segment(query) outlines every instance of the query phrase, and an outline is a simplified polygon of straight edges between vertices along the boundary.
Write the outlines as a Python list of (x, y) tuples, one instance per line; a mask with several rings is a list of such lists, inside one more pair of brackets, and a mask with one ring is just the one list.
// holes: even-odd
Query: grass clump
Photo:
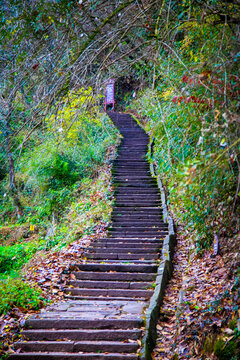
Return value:
[(41, 291), (39, 288), (29, 285), (29, 283), (21, 279), (13, 278), (8, 278), (0, 280), (0, 314), (3, 314), (15, 307), (20, 307), (24, 310), (35, 310), (39, 309), (42, 305), (44, 301), (43, 297), (41, 295)]

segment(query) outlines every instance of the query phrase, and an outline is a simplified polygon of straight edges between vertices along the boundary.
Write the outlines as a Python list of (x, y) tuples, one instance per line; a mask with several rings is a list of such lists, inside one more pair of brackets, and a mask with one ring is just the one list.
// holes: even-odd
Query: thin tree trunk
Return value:
[(9, 185), (10, 190), (10, 194), (13, 200), (14, 204), (16, 208), (18, 218), (20, 218), (21, 217), (23, 213), (23, 209), (18, 195), (18, 192), (16, 184), (15, 173), (14, 162), (11, 149), (10, 131), (10, 127), (9, 120), (7, 120), (6, 123), (6, 141), (7, 145), (6, 147), (7, 151), (7, 155), (9, 167), (9, 173), (10, 187)]

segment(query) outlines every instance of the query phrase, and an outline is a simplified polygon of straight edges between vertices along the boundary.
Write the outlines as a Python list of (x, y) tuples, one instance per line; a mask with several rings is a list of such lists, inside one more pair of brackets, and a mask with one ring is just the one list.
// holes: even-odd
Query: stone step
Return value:
[(73, 340), (99, 341), (107, 340), (112, 341), (125, 341), (129, 339), (136, 340), (141, 337), (142, 331), (134, 329), (135, 330), (123, 330), (125, 329), (117, 330), (97, 330), (93, 329), (87, 330), (82, 329), (76, 330), (67, 329), (59, 330), (56, 329), (52, 330), (40, 330), (23, 330), (21, 334), (24, 339), (32, 341), (39, 340), (55, 341), (58, 340)]
[(151, 187), (139, 187), (123, 186), (119, 186), (114, 188), (114, 194), (122, 193), (127, 195), (128, 194), (133, 194), (142, 195), (140, 194), (147, 195), (151, 195), (151, 194), (160, 196), (159, 192), (156, 186), (155, 185)]
[(144, 194), (123, 194), (119, 193), (121, 194), (115, 194), (115, 199), (116, 203), (118, 203), (122, 201), (127, 202), (127, 201), (131, 202), (135, 201), (139, 202), (140, 201), (153, 201), (159, 203), (160, 201), (160, 196), (156, 194), (148, 194), (144, 196)]
[(38, 352), (40, 353), (19, 353), (11, 354), (8, 358), (8, 360), (28, 360), (26, 359), (33, 360), (105, 360), (109, 359), (114, 360), (137, 360), (138, 356), (135, 354), (130, 354), (108, 353), (110, 354), (102, 353), (85, 353), (81, 354), (71, 353), (62, 353), (52, 352), (44, 353)]
[(145, 254), (147, 253), (138, 254), (118, 253), (113, 253), (111, 252), (107, 253), (103, 253), (97, 252), (99, 253), (90, 254), (92, 253), (85, 253), (86, 258), (89, 259), (110, 260), (108, 259), (115, 260), (152, 260), (154, 259), (155, 260), (159, 258), (159, 255), (157, 254)]
[(121, 159), (120, 161), (118, 157), (116, 161), (115, 159), (113, 162), (113, 169), (130, 169), (134, 168), (141, 169), (148, 169), (149, 171), (149, 165), (146, 161), (145, 159), (142, 159), (134, 161), (134, 160), (128, 158), (126, 159)]
[(91, 261), (91, 263), (96, 263), (116, 265), (124, 264), (124, 265), (128, 264), (141, 265), (155, 265), (158, 260), (152, 260), (135, 259), (131, 260), (109, 259), (90, 259), (87, 261)]
[[(119, 158), (119, 156), (111, 163), (113, 163), (113, 167), (120, 165), (121, 166), (128, 166), (137, 165), (141, 166), (141, 165), (150, 167), (149, 166), (149, 162), (145, 159), (139, 159), (135, 161), (131, 159), (129, 159), (129, 157), (122, 158), (124, 157)], [(137, 148), (137, 154), (138, 152), (139, 148), (138, 150)], [(146, 157), (146, 154), (145, 155)]]
[(111, 224), (112, 227), (109, 228), (110, 231), (116, 229), (124, 229), (126, 228), (131, 230), (134, 229), (142, 229), (147, 230), (151, 229), (167, 231), (168, 228), (167, 225), (163, 224), (159, 225), (156, 225), (156, 221), (135, 221), (127, 220), (123, 221), (115, 220), (117, 221), (112, 221)]
[(115, 184), (113, 180), (113, 185), (114, 189), (132, 189), (134, 192), (134, 189), (141, 187), (143, 189), (147, 189), (151, 188), (152, 189), (156, 189), (156, 183), (146, 183), (139, 181), (124, 182), (116, 181)]
[(82, 271), (88, 271), (107, 272), (111, 271), (122, 272), (134, 272), (151, 273), (155, 273), (157, 270), (157, 265), (153, 265), (147, 264), (146, 265), (142, 264), (110, 264), (92, 263), (88, 263), (86, 264), (75, 264), (75, 267)]
[(119, 189), (115, 189), (114, 194), (115, 197), (120, 196), (124, 196), (126, 197), (131, 195), (135, 197), (140, 197), (145, 198), (149, 196), (154, 196), (158, 198), (156, 199), (160, 199), (161, 198), (159, 194), (156, 190), (152, 188), (144, 189), (142, 191), (130, 189), (128, 188), (117, 188)]
[(113, 237), (130, 237), (134, 235), (139, 238), (154, 237), (163, 237), (167, 235), (167, 230), (161, 230), (149, 228), (149, 229), (139, 227), (137, 228), (116, 228), (116, 227), (109, 230), (108, 234)]
[(21, 341), (14, 344), (15, 351), (19, 349), (24, 352), (67, 352), (73, 353), (84, 352), (88, 352), (98, 353), (96, 352), (129, 353), (136, 352), (139, 346), (136, 341), (130, 342), (108, 341), (46, 341), (31, 341), (25, 342)]
[[(159, 207), (150, 207), (142, 208), (146, 210), (142, 210), (141, 208), (127, 207), (122, 207), (122, 206), (114, 209), (111, 214), (112, 214), (112, 217), (116, 216), (119, 217), (127, 217), (143, 219), (144, 218), (148, 218), (153, 219), (160, 220), (159, 218), (162, 216), (163, 212), (161, 208)], [(148, 216), (145, 215), (145, 212), (149, 213), (148, 214)], [(160, 223), (163, 223), (163, 221), (160, 221)]]
[(93, 242), (92, 245), (93, 247), (97, 246), (108, 247), (118, 247), (124, 248), (122, 247), (128, 248), (132, 248), (138, 246), (145, 246), (150, 247), (161, 246), (164, 240), (160, 239), (141, 239), (132, 237), (131, 239), (127, 238), (108, 238)]
[(104, 246), (100, 244), (98, 245), (100, 246), (92, 246), (87, 248), (87, 250), (90, 254), (92, 252), (96, 254), (101, 253), (110, 253), (108, 252), (115, 253), (124, 253), (141, 254), (139, 255), (146, 254), (153, 254), (157, 252), (159, 248), (160, 247), (155, 245), (152, 247), (144, 245), (143, 246), (138, 244), (135, 245), (138, 245), (134, 247), (130, 247), (129, 245), (122, 247), (118, 247)]
[[(95, 296), (90, 296), (72, 295), (64, 294), (64, 296), (65, 300), (70, 301), (68, 300), (75, 301), (98, 301), (102, 299), (103, 299), (103, 297)], [(134, 303), (137, 301), (138, 302), (145, 302), (149, 300), (149, 298), (141, 297), (134, 298), (128, 297), (118, 297), (108, 296), (106, 299), (111, 302), (112, 301), (126, 301)]]
[(146, 157), (145, 153), (146, 155), (145, 149), (144, 151), (140, 151), (135, 154), (131, 151), (127, 152), (123, 152), (123, 150), (119, 155), (118, 154), (120, 162), (121, 161), (125, 161), (123, 159), (126, 157), (128, 157), (129, 160), (134, 161), (138, 161), (145, 160), (146, 162)]
[(160, 200), (134, 200), (130, 201), (124, 200), (116, 200), (115, 203), (116, 208), (121, 207), (125, 207), (129, 208), (130, 207), (134, 207), (136, 208), (145, 206), (146, 207), (158, 207), (161, 205)]
[(135, 236), (130, 236), (129, 238), (115, 237), (105, 237), (95, 241), (93, 244), (106, 242), (117, 243), (123, 243), (128, 244), (135, 243), (144, 244), (149, 242), (152, 244), (161, 243), (162, 241), (162, 239), (158, 239), (152, 238), (150, 237), (145, 239), (141, 239)]
[(116, 174), (114, 175), (114, 179), (112, 180), (120, 180), (124, 181), (129, 180), (134, 180), (138, 181), (139, 180), (144, 181), (148, 181), (154, 184), (156, 184), (156, 179), (152, 177), (146, 173), (146, 175), (140, 175), (132, 173), (127, 174), (129, 175)]
[(106, 281), (100, 280), (95, 281), (71, 280), (68, 284), (74, 287), (81, 288), (97, 289), (95, 288), (104, 289), (110, 289), (114, 288), (119, 289), (148, 289), (152, 287), (152, 283), (150, 282), (143, 282), (145, 281), (140, 282), (112, 281)]
[[(134, 234), (138, 234), (140, 232), (141, 235), (151, 233), (149, 234), (165, 235), (167, 231), (167, 227), (164, 226), (160, 227), (155, 226), (151, 225), (146, 225), (142, 226), (141, 222), (139, 225), (140, 226), (131, 226), (127, 224), (125, 225), (127, 226), (122, 226), (118, 224), (111, 224), (114, 226), (110, 228), (108, 228), (108, 234), (111, 234), (111, 237), (113, 233), (125, 234), (128, 233), (132, 235)], [(121, 234), (120, 236), (116, 235), (116, 237), (121, 237)], [(136, 235), (136, 239), (138, 236), (139, 235)]]
[(118, 217), (115, 213), (113, 218), (112, 216), (108, 229), (128, 227), (130, 229), (139, 228), (139, 227), (143, 229), (148, 229), (152, 228), (162, 230), (167, 230), (168, 228), (168, 224), (163, 222), (161, 219), (161, 215), (157, 214), (155, 218), (151, 219), (152, 218), (145, 219), (141, 219), (139, 215), (139, 217), (134, 216), (132, 219), (131, 215), (118, 215)]
[(164, 229), (168, 229), (168, 228), (167, 224), (162, 222), (161, 218), (163, 217), (159, 215), (156, 216), (156, 219), (153, 219), (149, 218), (143, 219), (140, 217), (135, 217), (130, 215), (128, 216), (115, 215), (115, 216), (111, 218), (111, 225), (114, 226), (122, 226), (126, 227), (127, 226), (131, 227), (136, 226), (156, 226), (154, 225), (158, 224), (160, 225), (157, 227)]
[(86, 317), (81, 319), (75, 318), (71, 318), (67, 319), (67, 318), (62, 319), (60, 317), (56, 319), (52, 318), (36, 319), (31, 318), (25, 321), (25, 327), (31, 329), (123, 329), (140, 328), (143, 324), (143, 320), (138, 317), (137, 318), (127, 319), (90, 319), (87, 313)]
[(167, 234), (162, 235), (158, 233), (154, 232), (150, 232), (142, 234), (140, 232), (138, 233), (132, 233), (132, 234), (128, 232), (128, 233), (115, 232), (111, 234), (109, 234), (113, 236), (113, 239), (116, 236), (121, 238), (126, 239), (132, 236), (135, 237), (137, 235), (138, 238), (141, 239), (152, 239), (163, 240), (166, 235)]
[(138, 273), (134, 272), (130, 273), (122, 272), (91, 272), (83, 271), (79, 272), (75, 271), (73, 273), (77, 279), (84, 280), (94, 280), (105, 281), (103, 280), (110, 281), (143, 281), (147, 282), (152, 281), (155, 279), (156, 275), (155, 273)]
[(120, 171), (126, 171), (124, 172), (133, 171), (145, 171), (149, 172), (150, 170), (149, 165), (144, 162), (142, 164), (138, 163), (139, 164), (134, 163), (127, 165), (122, 162), (119, 163), (114, 165), (112, 171), (114, 173)]
[(134, 239), (130, 244), (128, 238), (122, 238), (120, 241), (116, 242), (107, 241), (99, 243), (93, 243), (92, 247), (95, 248), (106, 248), (111, 249), (111, 247), (114, 251), (114, 248), (126, 249), (133, 248), (137, 249), (139, 247), (140, 249), (145, 247), (144, 246), (151, 248), (159, 248), (162, 246), (163, 240), (161, 239), (155, 239), (151, 240), (147, 239), (141, 239), (141, 242), (138, 238), (136, 241)]
[(124, 289), (94, 289), (72, 288), (66, 288), (64, 293), (74, 296), (80, 296), (85, 297), (89, 296), (102, 297), (107, 298), (107, 297), (128, 298), (128, 297), (136, 299), (137, 298), (150, 298), (154, 291), (150, 290)]
[(154, 214), (161, 214), (162, 212), (162, 208), (159, 206), (138, 206), (140, 207), (130, 206), (127, 207), (123, 206), (118, 206), (113, 209), (112, 214), (122, 214), (120, 213), (127, 214), (127, 213), (132, 214), (143, 215), (147, 213), (150, 216)]
[(140, 135), (141, 136), (135, 136), (134, 134), (134, 137), (129, 137), (128, 139), (124, 137), (121, 142), (120, 146), (122, 146), (126, 144), (133, 145), (133, 144), (142, 145), (148, 145), (149, 141), (150, 140), (146, 137), (144, 137)]
[(129, 168), (121, 167), (115, 167), (112, 169), (112, 173), (114, 176), (119, 174), (124, 176), (127, 175), (142, 175), (142, 174), (146, 176), (151, 176), (151, 173), (149, 168), (141, 168), (137, 167), (133, 168), (134, 167)]

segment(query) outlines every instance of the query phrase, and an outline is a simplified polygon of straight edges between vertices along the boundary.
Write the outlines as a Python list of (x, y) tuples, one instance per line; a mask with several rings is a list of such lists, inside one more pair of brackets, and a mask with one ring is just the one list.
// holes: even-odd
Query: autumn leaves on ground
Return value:
[[(179, 226), (178, 231), (178, 239), (174, 257), (174, 274), (167, 288), (157, 327), (158, 333), (158, 340), (156, 348), (153, 354), (153, 359), (160, 360), (179, 359), (183, 360), (188, 359), (238, 359), (239, 353), (239, 338), (236, 329), (240, 330), (239, 311), (240, 300), (239, 287), (234, 280), (239, 264), (239, 259), (236, 255), (236, 249), (230, 249), (226, 247), (226, 243), (222, 242), (224, 256), (213, 256), (213, 251), (205, 251), (199, 256), (189, 252), (191, 245), (188, 234)], [(240, 241), (239, 235), (236, 240)]]

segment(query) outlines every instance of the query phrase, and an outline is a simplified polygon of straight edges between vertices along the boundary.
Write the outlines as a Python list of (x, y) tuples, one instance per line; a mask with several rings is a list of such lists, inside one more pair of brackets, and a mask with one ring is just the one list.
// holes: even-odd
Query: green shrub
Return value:
[(239, 359), (240, 352), (239, 347), (239, 343), (236, 338), (233, 339), (226, 343), (225, 344), (224, 340), (220, 337), (217, 341), (214, 347), (214, 354), (217, 356), (218, 360), (232, 360)]
[(41, 295), (41, 291), (37, 288), (29, 285), (26, 281), (19, 279), (6, 278), (8, 279), (0, 280), (0, 314), (5, 313), (14, 307), (20, 307), (27, 310), (32, 309), (38, 309), (42, 304), (44, 300)]
[(4, 246), (0, 247), (0, 273), (5, 273), (5, 274), (9, 273), (13, 270), (16, 270), (21, 268), (32, 256), (36, 251), (40, 249), (40, 243), (36, 242), (33, 243), (21, 244), (16, 244), (12, 246)]

